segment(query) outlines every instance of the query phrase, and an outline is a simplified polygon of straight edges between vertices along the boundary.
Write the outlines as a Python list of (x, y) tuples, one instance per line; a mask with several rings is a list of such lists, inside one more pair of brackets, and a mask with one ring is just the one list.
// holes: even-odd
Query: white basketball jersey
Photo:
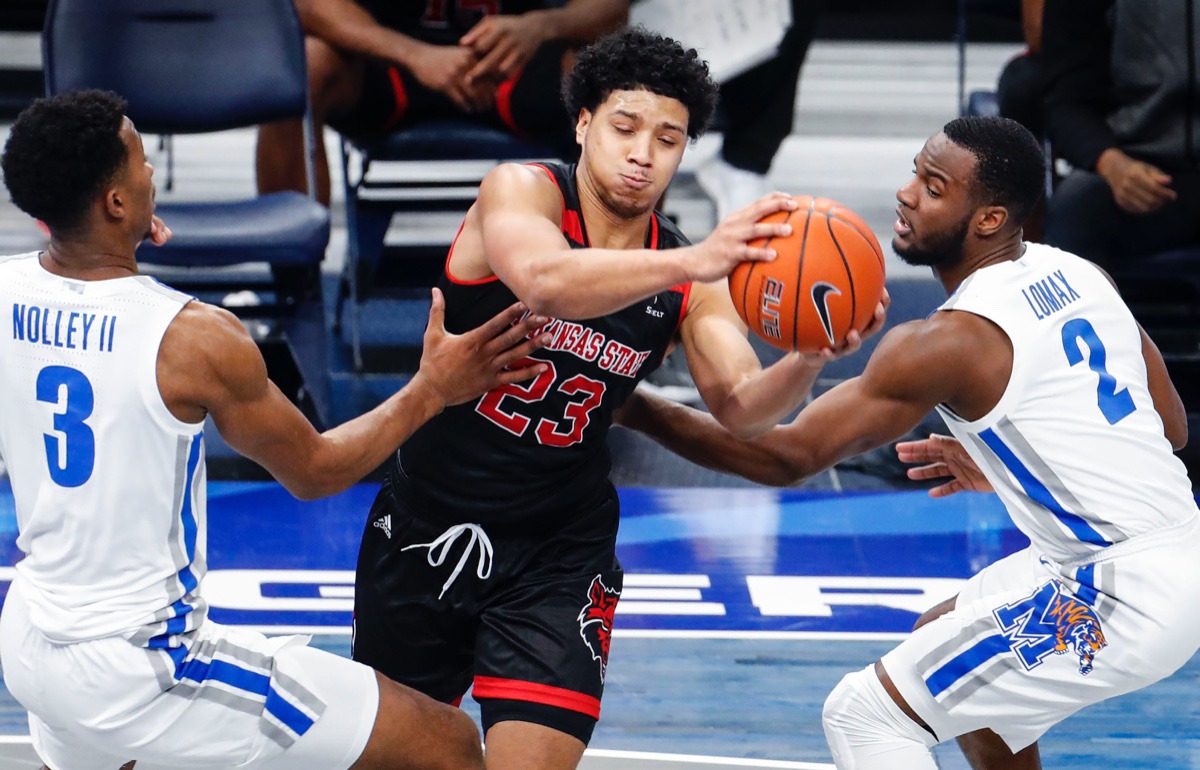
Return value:
[(169, 412), (158, 390), (156, 368), (159, 348), (167, 327), (191, 298), (143, 276), (88, 282), (57, 277), (42, 268), (35, 253), (0, 259), (0, 312), (9, 326), (0, 333), (0, 450), (11, 474), (19, 529), (18, 546), (26, 556), (16, 567), (34, 626), (53, 641), (72, 642), (121, 634), (150, 647), (166, 646), (170, 636), (197, 628), (207, 609), (196, 593), (205, 569), (206, 523), (205, 472), (202, 425), (182, 423)]
[(1040, 244), (1026, 244), (1022, 259), (986, 267), (971, 275), (940, 309), (975, 313), (997, 324), (1012, 341), (1014, 360), (1009, 383), (998, 404), (984, 418), (968, 423), (943, 407), (939, 409), (953, 434), (961, 441), (997, 491), (1017, 526), (1050, 558), (1065, 561), (1138, 535), (1188, 521), (1198, 513), (1185, 469), (1172, 450), (1149, 392), (1139, 327), (1115, 289), (1093, 264), (1068, 253)]

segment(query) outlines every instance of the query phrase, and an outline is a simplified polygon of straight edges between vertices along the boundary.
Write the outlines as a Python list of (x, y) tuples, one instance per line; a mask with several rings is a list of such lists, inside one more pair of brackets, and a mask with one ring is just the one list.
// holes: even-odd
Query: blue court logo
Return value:
[(1067, 593), (1059, 581), (1050, 581), (1026, 598), (994, 610), (993, 614), (1012, 650), (1028, 671), (1039, 666), (1048, 655), (1069, 653), (1079, 658), (1079, 673), (1085, 676), (1091, 672), (1095, 655), (1107, 645), (1100, 621), (1093, 608)]

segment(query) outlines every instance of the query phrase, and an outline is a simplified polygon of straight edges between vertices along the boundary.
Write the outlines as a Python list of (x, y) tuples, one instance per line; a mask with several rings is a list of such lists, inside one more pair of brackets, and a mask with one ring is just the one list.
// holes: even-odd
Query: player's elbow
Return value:
[(732, 393), (722, 398), (708, 397), (710, 411), (714, 418), (736, 439), (743, 442), (750, 441), (761, 436), (773, 427), (773, 423), (767, 420), (758, 419), (747, 410)]
[(1174, 451), (1179, 451), (1187, 446), (1189, 438), (1189, 430), (1186, 415), (1182, 419), (1176, 420), (1174, 425), (1168, 425), (1166, 428), (1166, 435)]
[(542, 264), (537, 260), (529, 260), (510, 285), (515, 295), (533, 314), (549, 317), (557, 317), (563, 303), (562, 293), (564, 288), (563, 282), (556, 279), (550, 266)]
[(281, 483), (288, 492), (298, 500), (308, 502), (326, 497), (333, 493), (325, 485), (314, 480), (306, 479), (292, 479), (286, 480), (280, 479)]
[(777, 487), (789, 487), (798, 485), (806, 479), (809, 474), (805, 466), (798, 458), (780, 453), (771, 453), (757, 464), (757, 476), (754, 480), (761, 484)]

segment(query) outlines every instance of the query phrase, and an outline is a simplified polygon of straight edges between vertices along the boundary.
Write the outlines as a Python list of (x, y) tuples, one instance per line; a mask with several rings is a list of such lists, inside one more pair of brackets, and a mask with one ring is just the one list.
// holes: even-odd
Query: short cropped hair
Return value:
[(29, 215), (43, 222), (56, 234), (72, 233), (83, 224), (88, 210), (97, 196), (110, 184), (127, 160), (128, 150), (120, 135), (127, 103), (114, 93), (96, 90), (80, 90), (37, 100), (19, 115), (12, 128), (0, 160), (5, 184), (15, 205)]
[(602, 38), (579, 53), (575, 67), (564, 79), (562, 89), (563, 100), (573, 121), (584, 108), (593, 112), (616, 90), (644, 90), (680, 101), (688, 110), (688, 136), (694, 140), (709, 127), (717, 103), (718, 86), (711, 78), (707, 64), (695, 49), (685, 48), (674, 40), (638, 27), (632, 27)]
[(952, 120), (944, 126), (943, 132), (950, 141), (972, 153), (976, 161), (972, 191), (989, 205), (999, 205), (1007, 208), (1013, 221), (1019, 225), (1026, 221), (1044, 193), (1046, 160), (1039, 142), (1023, 125), (1009, 118), (969, 116)]

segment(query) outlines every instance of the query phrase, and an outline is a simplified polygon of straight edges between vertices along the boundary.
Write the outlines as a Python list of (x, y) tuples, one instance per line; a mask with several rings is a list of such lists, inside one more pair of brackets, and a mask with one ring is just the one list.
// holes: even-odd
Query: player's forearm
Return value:
[(713, 409), (714, 417), (740, 440), (747, 440), (763, 434), (800, 406), (810, 393), (822, 368), (822, 363), (813, 364), (798, 354), (791, 354), (744, 380), (732, 390), (723, 403)]
[(562, 8), (533, 11), (529, 15), (535, 17), (542, 28), (545, 40), (559, 40), (574, 43), (587, 43), (623, 27), (628, 23), (629, 9), (627, 0), (574, 0)]
[(589, 249), (563, 249), (539, 258), (524, 260), (518, 268), (519, 275), (501, 277), (534, 314), (571, 320), (595, 318), (624, 308), (634, 303), (689, 280), (684, 264), (686, 249), (655, 250)]
[(336, 48), (391, 62), (409, 67), (425, 45), (420, 41), (381, 25), (363, 8), (352, 0), (298, 0), (297, 4), (302, 26), (306, 34), (320, 38)]
[(619, 425), (642, 433), (672, 452), (698, 465), (721, 472), (737, 475), (755, 482), (775, 486), (788, 486), (801, 482), (810, 473), (798, 448), (789, 446), (786, 437), (777, 430), (751, 441), (741, 441), (709, 414), (636, 390), (621, 411)]
[(404, 388), (370, 412), (327, 431), (321, 435), (319, 448), (313, 456), (308, 472), (309, 484), (298, 490), (289, 490), (302, 499), (313, 499), (339, 493), (356, 483), (386, 460), (418, 429), (444, 409), (445, 402), (418, 373)]

